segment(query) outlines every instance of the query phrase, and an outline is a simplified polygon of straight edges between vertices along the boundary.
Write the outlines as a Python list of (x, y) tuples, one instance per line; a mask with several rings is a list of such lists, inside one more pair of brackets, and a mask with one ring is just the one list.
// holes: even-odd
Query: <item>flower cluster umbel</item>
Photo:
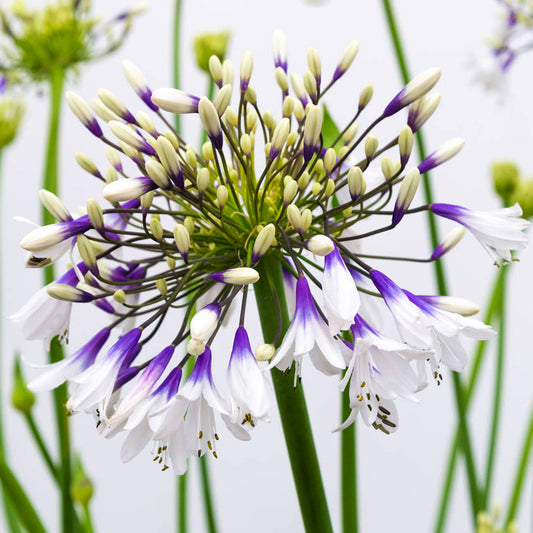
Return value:
[[(368, 265), (359, 243), (396, 227), (406, 215), (429, 210), (459, 225), (424, 262), (437, 259), (457, 244), (465, 228), (473, 233), (496, 261), (510, 261), (510, 250), (526, 246), (519, 207), (484, 214), (446, 203), (411, 207), (421, 175), (451, 158), (463, 146), (460, 140), (449, 141), (419, 164), (409, 165), (414, 134), (437, 108), (438, 96), (429, 93), (440, 77), (439, 69), (429, 69), (410, 81), (359, 134), (357, 128), (372, 97), (372, 86), (363, 87), (355, 114), (337, 137), (325, 143), (323, 98), (347, 71), (359, 50), (356, 42), (349, 44), (330, 79), (324, 76), (316, 49), (307, 51), (308, 70), (301, 76), (288, 71), (284, 35), (274, 34), (275, 79), (283, 96), (281, 117), (262, 111), (252, 82), (253, 58), (248, 52), (242, 58), (236, 83), (233, 64), (211, 56), (209, 68), (218, 89), (213, 101), (169, 87), (152, 91), (136, 65), (124, 62), (125, 75), (150, 112), (133, 113), (114, 93), (102, 89), (90, 104), (72, 92), (66, 96), (72, 110), (91, 133), (102, 140), (110, 166), (102, 173), (87, 155), (76, 154), (79, 165), (103, 184), (103, 195), (111, 206), (103, 208), (94, 198), (87, 201), (86, 214), (75, 219), (58, 198), (43, 190), (40, 198), (58, 223), (34, 229), (20, 243), (29, 253), (27, 266), (47, 266), (69, 250), (79, 257), (67, 272), (35, 296), (14, 318), (22, 322), (27, 337), (49, 340), (58, 335), (66, 337), (72, 303), (91, 302), (110, 315), (111, 322), (68, 358), (48, 367), (29, 386), (34, 391), (51, 388), (68, 379), (71, 384), (70, 410), (97, 412), (99, 428), (108, 435), (127, 431), (121, 458), (130, 459), (153, 440), (158, 462), (182, 474), (188, 456), (216, 450), (218, 415), (236, 437), (247, 440), (259, 420), (268, 420), (271, 406), (271, 387), (264, 370), (296, 367), (295, 384), (308, 357), (316, 368), (327, 375), (344, 375), (340, 387), (350, 386), (352, 414), (344, 424), (350, 424), (359, 412), (366, 423), (390, 434), (399, 423), (394, 401), (399, 397), (411, 399), (428, 383), (427, 370), (440, 383), (442, 364), (459, 372), (467, 361), (459, 337), (489, 338), (492, 329), (469, 316), (478, 310), (462, 299), (418, 295), (398, 287), (386, 274)], [(292, 323), (283, 338), (252, 350), (247, 329), (248, 288), (258, 280), (262, 260), (283, 269)], [(208, 139), (198, 152), (176, 132), (164, 112), (194, 114), (199, 118)], [(212, 353), (213, 341), (233, 302), (241, 308), (231, 353)], [(407, 124), (390, 141), (382, 144), (371, 134), (376, 126), (407, 107)], [(226, 399), (217, 392), (211, 367), (212, 357), (228, 357)], [(389, 338), (379, 331), (376, 313), (397, 324), (399, 338)], [(379, 163), (381, 177), (367, 184), (367, 171)], [(159, 328), (163, 323), (177, 325), (170, 340)], [(189, 359), (195, 363), (188, 379), (182, 370)], [(120, 328), (123, 335), (104, 348)], [(396, 153), (395, 161), (382, 154)], [(279, 308), (262, 311), (279, 314)]]

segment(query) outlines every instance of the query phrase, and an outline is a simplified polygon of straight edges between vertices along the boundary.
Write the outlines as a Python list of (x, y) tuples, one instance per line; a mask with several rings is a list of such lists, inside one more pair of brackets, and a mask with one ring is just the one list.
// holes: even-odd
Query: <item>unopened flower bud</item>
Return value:
[(324, 189), (324, 193), (326, 197), (330, 197), (334, 194), (335, 190), (335, 182), (333, 179), (329, 178), (326, 182)]
[(174, 184), (180, 188), (184, 188), (183, 172), (180, 165), (175, 147), (173, 145), (170, 140), (163, 136), (159, 136), (156, 141), (155, 148), (158, 157), (166, 172)]
[(372, 98), (373, 94), (373, 85), (369, 84), (362, 89), (362, 90), (359, 97), (358, 110), (360, 111), (366, 107), (368, 105)]
[(140, 128), (147, 132), (155, 138), (157, 138), (158, 132), (156, 128), (154, 123), (148, 114), (142, 111), (140, 111), (135, 114), (136, 121)]
[(431, 258), (432, 260), (436, 260), (446, 253), (450, 251), (462, 238), (465, 234), (466, 230), (464, 226), (458, 226), (450, 231), (439, 244), (432, 253)]
[(304, 146), (303, 153), (305, 161), (309, 161), (315, 153), (316, 147), (319, 141), (322, 127), (323, 113), (320, 106), (313, 105), (307, 113), (304, 128)]
[(44, 189), (39, 192), (39, 198), (42, 204), (53, 217), (59, 222), (72, 220), (72, 216), (68, 210), (61, 201), (56, 195)]
[(174, 88), (162, 88), (154, 91), (152, 97), (152, 102), (158, 106), (163, 110), (178, 114), (196, 113), (198, 112), (199, 98), (193, 95)]
[(300, 211), (296, 205), (292, 204), (287, 207), (287, 218), (292, 227), (299, 233), (301, 234), (304, 232), (303, 225), (302, 217)]
[(162, 225), (160, 221), (156, 218), (151, 218), (150, 223), (150, 230), (153, 236), (156, 241), (161, 241), (163, 238), (164, 233)]
[(413, 148), (414, 140), (414, 136), (412, 131), (410, 127), (407, 125), (402, 128), (398, 140), (398, 144), (400, 155), (400, 160), (403, 167), (408, 161)]
[(304, 233), (308, 230), (311, 225), (312, 221), (312, 213), (310, 209), (306, 208), (301, 213), (301, 222), (302, 228)]
[(224, 61), (222, 65), (222, 85), (230, 84), (233, 85), (234, 77), (234, 70), (233, 63), (228, 59), (224, 60)]
[(510, 200), (520, 183), (520, 172), (518, 168), (514, 163), (506, 161), (497, 161), (492, 163), (492, 177), (494, 189), (503, 201), (504, 205), (508, 206), (515, 202), (510, 201)]
[(273, 35), (272, 50), (274, 61), (275, 67), (282, 69), (286, 74), (287, 70), (287, 53), (286, 38), (284, 33), (280, 30), (276, 30)]
[(357, 54), (359, 49), (359, 45), (357, 41), (352, 41), (348, 46), (344, 52), (342, 57), (337, 66), (333, 76), (333, 81), (337, 80), (349, 69), (355, 58)]
[(209, 171), (205, 166), (199, 169), (197, 176), (197, 186), (199, 194), (203, 195), (209, 186), (210, 184), (210, 176)]
[(132, 114), (126, 107), (123, 103), (115, 94), (110, 91), (106, 89), (98, 89), (98, 98), (102, 101), (104, 105), (126, 122), (134, 124), (136, 122), (135, 118)]
[(246, 134), (243, 134), (240, 139), (239, 143), (242, 150), (245, 155), (249, 157), (251, 153), (252, 149), (252, 143), (250, 135)]
[(114, 120), (115, 121), (124, 122), (122, 118), (117, 115), (107, 107), (103, 103), (99, 98), (94, 98), (90, 100), (90, 107), (95, 114), (99, 118), (107, 123)]
[(124, 304), (126, 301), (126, 294), (124, 290), (122, 289), (117, 289), (113, 294), (113, 298), (117, 303)]
[(104, 222), (102, 209), (98, 202), (94, 199), (87, 199), (87, 213), (92, 225), (95, 229), (100, 230), (104, 228)]
[(194, 356), (198, 356), (205, 352), (205, 345), (203, 341), (195, 339), (190, 339), (187, 344), (187, 353)]
[(250, 52), (246, 52), (243, 56), (241, 61), (240, 68), (240, 86), (241, 92), (245, 92), (248, 87), (249, 82), (252, 74), (253, 68), (253, 58)]
[(366, 185), (364, 178), (363, 173), (360, 167), (354, 166), (349, 169), (347, 179), (349, 192), (351, 197), (354, 202), (365, 193)]
[(261, 229), (256, 239), (253, 247), (252, 256), (252, 262), (254, 263), (258, 261), (262, 256), (264, 256), (269, 249), (275, 242), (275, 226), (271, 223)]
[(301, 190), (305, 190), (309, 183), (310, 179), (310, 177), (309, 173), (310, 172), (304, 171), (298, 180), (298, 185), (300, 189)]
[(465, 316), (471, 316), (476, 314), (481, 310), (478, 306), (469, 300), (462, 298), (449, 296), (429, 295), (428, 296), (424, 295), (419, 297), (430, 304), (441, 309), (452, 313), (456, 313)]
[(90, 271), (94, 273), (98, 273), (97, 258), (94, 249), (90, 240), (84, 235), (79, 235), (76, 242), (78, 251), (82, 261), (86, 264)]
[(407, 173), (401, 184), (395, 204), (393, 213), (392, 222), (395, 225), (399, 223), (408, 209), (415, 195), (419, 185), (420, 179), (420, 173), (416, 167)]
[(318, 90), (316, 79), (310, 71), (305, 71), (303, 78), (303, 84), (306, 92), (310, 97), (313, 102), (316, 102)]
[(86, 291), (71, 286), (71, 285), (60, 283), (52, 283), (46, 287), (48, 295), (56, 299), (71, 302), (88, 302), (94, 300), (94, 296)]
[(107, 159), (114, 169), (118, 171), (122, 171), (122, 165), (120, 157), (120, 152), (114, 148), (110, 146), (106, 145), (105, 148), (105, 155)]
[(13, 372), (13, 386), (11, 394), (11, 403), (15, 409), (24, 414), (29, 414), (31, 411), (35, 402), (35, 394), (27, 388), (25, 377), (24, 379), (20, 362), (20, 356), (16, 353)]
[(283, 195), (283, 201), (285, 205), (289, 204), (293, 200), (296, 195), (298, 191), (298, 186), (297, 182), (293, 179), (291, 178), (285, 186), (284, 188)]
[(204, 97), (202, 97), (198, 105), (198, 110), (202, 124), (207, 135), (211, 141), (216, 150), (222, 150), (223, 140), (223, 136), (217, 111), (211, 101)]
[(288, 90), (288, 80), (286, 72), (281, 68), (283, 67), (277, 67), (275, 73), (275, 78), (276, 82), (280, 88), (283, 92), (287, 92)]
[(306, 89), (303, 82), (302, 78), (298, 75), (293, 72), (290, 76), (291, 85), (293, 90), (297, 97), (304, 107), (307, 105), (308, 101)]
[(155, 155), (155, 151), (145, 139), (131, 127), (118, 121), (111, 121), (109, 124), (110, 129), (117, 138), (133, 148), (148, 155)]
[(220, 283), (238, 285), (246, 285), (256, 283), (259, 279), (259, 273), (252, 268), (246, 267), (239, 267), (223, 271), (212, 273), (210, 278)]
[(260, 344), (256, 349), (255, 353), (255, 357), (257, 361), (269, 361), (274, 356), (275, 352), (275, 346), (272, 344)]
[(273, 133), (272, 138), (270, 151), (269, 158), (274, 159), (278, 156), (286, 142), (288, 135), (290, 131), (290, 122), (288, 118), (283, 118), (276, 126)]
[(152, 92), (148, 86), (145, 77), (137, 66), (130, 61), (127, 60), (122, 62), (123, 71), (128, 82), (135, 92), (152, 111), (157, 112), (158, 108), (151, 100)]
[(179, 223), (175, 225), (173, 232), (176, 245), (179, 252), (185, 261), (187, 261), (188, 254), (190, 245), (190, 235), (188, 231), (184, 225)]
[(374, 155), (377, 150), (379, 143), (378, 138), (372, 135), (368, 135), (366, 138), (365, 143), (365, 154), (367, 158), (368, 159), (369, 159)]
[(318, 51), (313, 48), (309, 48), (307, 54), (307, 62), (310, 73), (312, 74), (316, 81), (316, 85), (320, 87), (321, 75), (321, 60)]
[(145, 168), (148, 175), (157, 186), (163, 189), (169, 188), (170, 182), (167, 174), (164, 168), (158, 161), (151, 159), (146, 162)]
[(226, 186), (224, 185), (220, 185), (217, 190), (217, 199), (220, 210), (223, 210), (228, 198), (228, 190)]
[(334, 245), (332, 240), (328, 237), (324, 235), (316, 235), (307, 240), (307, 247), (314, 255), (321, 256), (325, 256), (334, 250)]
[(96, 177), (102, 177), (98, 169), (92, 160), (86, 154), (79, 152), (75, 152), (75, 159), (78, 165), (84, 170), (90, 174)]
[(140, 196), (141, 208), (144, 213), (146, 213), (151, 206), (153, 202), (154, 196), (154, 191), (152, 190)]
[(385, 156), (381, 160), (381, 170), (383, 175), (386, 180), (390, 179), (394, 174), (394, 165), (391, 159), (390, 158)]
[(209, 59), (209, 63), (208, 64), (210, 73), (215, 83), (218, 87), (222, 87), (222, 64), (220, 59), (216, 55), (212, 55)]
[(212, 303), (204, 307), (193, 316), (190, 325), (190, 334), (192, 339), (203, 341), (207, 341), (211, 335), (215, 330), (217, 326), (221, 311), (221, 306), (217, 303)]
[(163, 278), (158, 278), (155, 283), (157, 289), (162, 296), (166, 296), (168, 289), (166, 280)]
[(328, 148), (325, 154), (323, 159), (324, 163), (324, 168), (327, 174), (329, 174), (333, 169), (337, 161), (337, 156), (335, 150), (332, 148)]
[(425, 94), (433, 88), (440, 78), (441, 72), (439, 68), (431, 68), (416, 76), (394, 97), (384, 110), (383, 115), (385, 117), (391, 116), (406, 106), (410, 104)]
[(71, 110), (87, 129), (95, 136), (101, 138), (103, 133), (97, 121), (88, 105), (83, 98), (72, 92), (68, 91), (65, 95), (65, 98)]
[(94, 491), (93, 483), (84, 471), (79, 460), (78, 459), (74, 473), (70, 490), (72, 500), (84, 507), (88, 506), (92, 498)]
[(216, 109), (219, 116), (223, 115), (228, 107), (231, 100), (232, 92), (232, 85), (228, 84), (222, 87), (218, 92), (215, 97), (213, 103)]
[(440, 101), (440, 94), (436, 93), (427, 94), (412, 103), (409, 107), (408, 119), (407, 123), (415, 134), (431, 116), (439, 105)]
[(456, 155), (461, 150), (464, 145), (464, 139), (456, 138), (448, 141), (423, 160), (418, 167), (421, 174), (425, 173), (447, 161)]
[(119, 202), (126, 201), (138, 198), (157, 187), (156, 183), (152, 181), (152, 179), (148, 177), (140, 176), (142, 177), (124, 179), (108, 183), (103, 190), (103, 194), (105, 199), (111, 202)]

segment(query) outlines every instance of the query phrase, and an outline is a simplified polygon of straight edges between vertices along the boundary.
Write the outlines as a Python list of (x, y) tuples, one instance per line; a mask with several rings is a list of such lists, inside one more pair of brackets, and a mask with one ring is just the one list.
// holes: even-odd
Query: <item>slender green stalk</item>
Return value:
[(59, 473), (57, 468), (55, 464), (39, 429), (31, 413), (24, 414), (24, 416), (29, 429), (32, 436), (51, 475), (56, 481), (60, 481)]
[[(452, 442), (448, 456), (447, 464), (435, 526), (434, 533), (443, 533), (447, 516), (448, 506), (452, 488), (460, 443), (459, 438), (459, 429), (457, 426)], [(476, 386), (478, 382), (478, 378), (486, 349), (489, 344), (485, 341), (478, 342), (476, 352), (473, 358), (472, 366), (465, 394), (465, 409), (468, 410)], [(483, 320), (485, 324), (492, 324), (499, 306), (499, 292), (500, 290), (503, 270), (499, 269), (494, 282), (489, 304)]]
[[(358, 533), (359, 529), (358, 522), (357, 474), (356, 424), (356, 421), (352, 425), (342, 431), (340, 435), (341, 445), (341, 520), (343, 533)], [(349, 391), (349, 387), (346, 387), (341, 396), (341, 420), (344, 421), (351, 414)]]
[[(15, 514), (9, 502), (8, 496), (5, 494), (5, 490), (2, 486), (2, 502), (6, 524), (10, 533), (18, 533), (21, 531)], [(0, 396), (0, 460), (7, 461), (6, 454), (6, 449), (4, 439), (4, 433), (3, 398), (1, 393)], [(2, 369), (2, 365), (3, 359), (0, 359), (0, 391), (3, 390), (2, 378), (3, 374)], [(1, 176), (1, 169), (3, 157), (3, 153), (0, 149), (0, 178)], [(2, 330), (3, 321), (0, 321), (0, 346), (1, 348)], [(2, 255), (0, 252), (0, 285), (2, 277), (1, 276)], [(2, 307), (0, 298), (0, 316), (3, 316)], [(4, 196), (0, 195), (0, 201)], [(0, 180), (0, 186), (3, 184)], [(2, 349), (1, 353), (4, 353)]]
[[(174, 10), (173, 43), (173, 58), (172, 62), (173, 84), (175, 88), (180, 88), (181, 84), (180, 75), (180, 60), (181, 38), (181, 22), (182, 0), (176, 0)], [(174, 114), (175, 122), (175, 127), (179, 134), (181, 132), (181, 114)]]
[(501, 407), (504, 365), (505, 356), (506, 328), (505, 314), (506, 310), (506, 274), (508, 269), (506, 265), (502, 269), (502, 281), (500, 290), (499, 307), (499, 322), (497, 352), (494, 387), (493, 398), (493, 404), (487, 457), (485, 471), (485, 481), (483, 494), (482, 509), (487, 509), (490, 502), (490, 495), (492, 486), (494, 461), (496, 450), (500, 416), (501, 412)]
[(0, 459), (0, 481), (5, 492), (9, 497), (13, 510), (17, 515), (21, 523), (28, 532), (35, 533), (47, 533), (39, 517), (27, 495), (15, 476), (4, 461)]
[(510, 499), (509, 509), (505, 521), (505, 526), (508, 526), (515, 518), (520, 502), (521, 497), (523, 493), (523, 486), (527, 470), (533, 447), (533, 407), (530, 413), (530, 419), (524, 440), (520, 457), (516, 472)]
[[(74, 516), (73, 505), (70, 493), (72, 475), (71, 468), (71, 456), (69, 422), (65, 408), (67, 397), (67, 389), (65, 384), (54, 390), (54, 402), (60, 460), (62, 529), (63, 533), (70, 533), (74, 526)], [(50, 76), (50, 107), (48, 137), (44, 170), (43, 187), (54, 194), (58, 194), (59, 131), (62, 99), (65, 77), (65, 72), (61, 69), (55, 69)], [(57, 341), (53, 340), (50, 346), (49, 359), (51, 364), (64, 358), (63, 350)], [(52, 266), (45, 268), (43, 281), (47, 284), (54, 280), (54, 270)], [(43, 207), (42, 218), (43, 225), (55, 222), (53, 218)]]
[(83, 514), (84, 518), (83, 525), (83, 529), (84, 533), (94, 533), (94, 529), (89, 505), (87, 504), (88, 505), (83, 505)]
[[(465, 404), (465, 396), (461, 380), (457, 374), (453, 374), (452, 378), (463, 452), (465, 456), (473, 522), (475, 528), (477, 514), (479, 510), (479, 490), (469, 430), (464, 408)], [(383, 0), (384, 10), (396, 57), (404, 84), (410, 80), (410, 75), (400, 35), (390, 0)], [(447, 295), (447, 282), (442, 261), (438, 260), (433, 263), (438, 290), (441, 295)], [(438, 231), (434, 215), (428, 211), (428, 219), (431, 247), (435, 248), (439, 242)], [(433, 196), (429, 172), (425, 173), (422, 178), (425, 201), (429, 204), (433, 202)], [(421, 160), (425, 159), (426, 155), (425, 143), (422, 132), (418, 131), (416, 135), (417, 149)]]
[(182, 476), (178, 476), (176, 481), (177, 499), (178, 504), (177, 511), (177, 529), (178, 533), (187, 533), (187, 498), (188, 476), (186, 471)]
[(204, 510), (209, 533), (217, 533), (218, 527), (217, 529), (216, 519), (212, 495), (210, 485), (209, 471), (208, 468), (207, 459), (205, 456), (200, 458), (199, 463), (201, 477), (202, 491), (204, 503)]
[[(306, 405), (302, 383), (294, 384), (294, 369), (285, 373), (272, 369), (272, 377), (294, 481), (298, 497), (305, 530), (310, 533), (332, 533), (332, 528), (326, 498)], [(290, 323), (286, 304), (280, 263), (278, 258), (271, 252), (270, 256), (265, 256), (257, 266), (261, 277), (254, 287), (264, 339), (271, 343), (282, 338)], [(278, 324), (278, 316), (274, 309), (279, 309), (281, 324)]]

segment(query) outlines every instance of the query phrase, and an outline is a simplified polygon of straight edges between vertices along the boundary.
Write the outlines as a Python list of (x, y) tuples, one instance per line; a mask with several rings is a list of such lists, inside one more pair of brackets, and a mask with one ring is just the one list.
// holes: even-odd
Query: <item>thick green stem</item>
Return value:
[[(54, 401), (60, 459), (61, 501), (62, 516), (61, 521), (63, 533), (72, 533), (75, 521), (72, 502), (70, 493), (72, 477), (69, 422), (65, 407), (67, 399), (67, 389), (65, 384), (54, 390)], [(48, 138), (44, 170), (43, 188), (58, 195), (59, 129), (63, 90), (65, 78), (65, 72), (61, 69), (56, 69), (50, 73), (50, 108)], [(52, 340), (50, 347), (49, 359), (50, 363), (62, 360), (64, 356), (62, 348), (56, 340)], [(54, 270), (52, 266), (45, 268), (43, 281), (47, 284), (54, 280)], [(50, 224), (55, 222), (52, 216), (43, 208), (42, 215), (42, 224)]]
[(533, 407), (531, 411), (529, 423), (523, 444), (519, 461), (516, 472), (510, 499), (509, 509), (505, 521), (505, 526), (508, 526), (515, 518), (523, 491), (523, 486), (533, 446)]
[[(2, 364), (4, 361), (4, 357), (0, 361), (0, 461), (7, 461), (6, 450), (4, 439), (4, 406), (3, 397), (1, 393), (4, 390), (3, 385), (3, 379)], [(9, 502), (8, 496), (5, 494), (5, 490), (2, 486), (2, 500), (6, 524), (10, 533), (18, 533), (21, 531), (16, 518), (16, 515)], [(0, 353), (5, 353), (1, 346), (3, 320), (0, 320)], [(2, 280), (2, 255), (0, 252), (0, 285)], [(0, 150), (0, 178), (1, 176), (1, 170), (3, 154), (2, 150)], [(0, 301), (0, 317), (3, 317), (2, 305), (1, 298)], [(3, 200), (3, 194), (0, 194), (0, 201)], [(3, 180), (0, 180), (0, 188), (3, 184)], [(0, 238), (0, 244), (4, 240)], [(0, 224), (0, 233), (2, 227)]]
[[(354, 423), (340, 433), (341, 447), (341, 520), (343, 533), (358, 533), (359, 529), (358, 522), (357, 474), (356, 424), (356, 420)], [(346, 387), (341, 396), (341, 421), (346, 420), (351, 413), (349, 391), (349, 387)]]
[[(463, 386), (458, 375), (453, 374), (452, 379), (461, 435), (462, 448), (465, 458), (470, 495), (473, 523), (475, 528), (477, 514), (479, 510), (479, 491), (469, 430), (466, 416)], [(390, 0), (383, 0), (384, 10), (398, 65), (405, 85), (411, 79), (400, 35)], [(447, 284), (443, 264), (438, 259), (434, 264), (435, 275), (438, 291), (442, 296), (447, 294)], [(435, 248), (439, 242), (438, 229), (434, 215), (428, 211), (428, 219), (431, 247)], [(423, 190), (426, 203), (430, 204), (434, 201), (429, 172), (422, 175)], [(416, 135), (417, 149), (421, 160), (425, 159), (426, 155), (425, 143), (422, 132), (418, 131)]]
[(178, 504), (177, 511), (177, 529), (178, 533), (187, 533), (187, 496), (188, 476), (186, 471), (183, 475), (178, 477), (176, 481), (177, 499)]
[[(302, 384), (298, 382), (295, 388), (294, 366), (291, 371), (283, 373), (274, 368), (272, 377), (293, 476), (305, 529), (308, 533), (332, 533), (332, 527), (310, 423)], [(261, 277), (254, 288), (264, 339), (269, 343), (282, 339), (290, 323), (286, 304), (280, 262), (273, 252), (263, 258), (257, 267)]]
[(501, 410), (501, 406), (505, 352), (506, 323), (505, 319), (506, 305), (506, 274), (509, 267), (503, 266), (502, 271), (498, 313), (499, 317), (498, 340), (493, 399), (493, 404), (487, 458), (485, 470), (485, 480), (482, 504), (482, 509), (487, 509), (490, 503), (490, 495), (492, 486), (494, 461), (495, 457)]
[[(459, 437), (459, 429), (457, 426), (452, 442), (448, 456), (446, 471), (443, 484), (438, 512), (435, 525), (435, 533), (443, 533), (445, 526), (450, 496), (454, 478), (460, 444)], [(478, 341), (476, 352), (473, 358), (470, 375), (466, 389), (465, 400), (465, 409), (468, 410), (478, 379), (485, 352), (488, 345), (486, 341)], [(503, 270), (499, 270), (493, 285), (489, 304), (483, 320), (485, 324), (492, 324), (496, 316), (496, 311), (499, 305), (499, 295), (503, 274)]]
[[(180, 75), (180, 60), (181, 38), (181, 22), (182, 0), (176, 0), (174, 9), (173, 42), (172, 66), (173, 78), (173, 83), (174, 87), (179, 89), (181, 84)], [(181, 115), (178, 113), (174, 115), (175, 121), (176, 132), (181, 133)]]

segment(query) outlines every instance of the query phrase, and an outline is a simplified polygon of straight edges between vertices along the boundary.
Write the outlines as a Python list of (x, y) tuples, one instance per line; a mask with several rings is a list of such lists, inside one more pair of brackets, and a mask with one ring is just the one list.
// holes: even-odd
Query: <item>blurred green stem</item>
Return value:
[[(476, 516), (480, 509), (479, 489), (470, 435), (465, 408), (465, 393), (460, 378), (456, 373), (452, 373), (452, 380), (459, 424), (462, 447), (465, 458), (470, 497), (473, 524), (476, 528)], [(405, 85), (411, 79), (400, 35), (390, 0), (382, 0), (388, 27), (402, 79)], [(435, 277), (439, 294), (444, 295), (448, 294), (446, 278), (443, 265), (441, 259), (434, 262)], [(439, 243), (439, 235), (434, 215), (428, 211), (428, 220), (431, 246), (434, 250)], [(427, 204), (432, 204), (433, 196), (429, 173), (424, 173), (422, 177), (424, 196)], [(421, 160), (425, 160), (426, 154), (425, 144), (422, 132), (418, 131), (416, 135), (417, 149)]]
[[(460, 444), (459, 437), (459, 428), (457, 427), (451, 444), (442, 490), (435, 528), (435, 533), (443, 533), (445, 525), (456, 467)], [(484, 360), (484, 355), (488, 345), (487, 341), (478, 341), (476, 352), (472, 360), (471, 371), (466, 389), (465, 400), (465, 409), (468, 410), (475, 389), (477, 385), (481, 364)], [(494, 281), (489, 304), (483, 320), (485, 324), (493, 324), (497, 316), (497, 311), (499, 307), (500, 291), (504, 271), (500, 269), (497, 274)]]
[(48, 450), (41, 433), (31, 413), (24, 414), (24, 416), (29, 429), (32, 436), (39, 450), (44, 461), (47, 466), (52, 477), (58, 482), (60, 482), (60, 478), (58, 470), (53, 460), (51, 455)]
[[(173, 86), (178, 89), (181, 87), (180, 68), (181, 30), (181, 22), (182, 0), (176, 0), (174, 8), (173, 44), (172, 66), (173, 80)], [(177, 113), (174, 115), (176, 132), (181, 133), (181, 115)]]
[[(7, 461), (6, 448), (4, 438), (4, 403), (2, 394), (4, 389), (3, 382), (2, 364), (5, 362), (3, 356), (0, 360), (0, 461)], [(6, 524), (10, 533), (18, 533), (21, 531), (14, 512), (9, 502), (8, 497), (5, 493), (5, 490), (2, 485), (2, 500)], [(3, 336), (2, 334), (3, 318), (0, 321), (0, 353), (4, 353), (1, 343)], [(1, 180), (1, 170), (3, 158), (3, 151), (0, 149), (0, 187), (3, 187), (3, 180)], [(2, 254), (0, 249), (0, 285), (2, 281)], [(0, 245), (3, 241), (3, 235), (1, 235), (2, 226), (0, 223)], [(0, 298), (0, 317), (3, 317), (2, 303)], [(3, 200), (3, 194), (1, 194), (0, 199)], [(0, 295), (3, 294), (0, 290)]]
[[(341, 447), (341, 520), (343, 533), (358, 533), (359, 529), (358, 522), (357, 472), (356, 424), (356, 421), (340, 433)], [(347, 386), (341, 396), (341, 422), (345, 421), (351, 413), (349, 390), (349, 386)]]
[(529, 423), (524, 440), (520, 457), (516, 472), (510, 499), (509, 509), (505, 521), (504, 525), (508, 526), (515, 518), (523, 491), (523, 486), (530, 458), (532, 453), (533, 443), (533, 406), (530, 413), (530, 418)]
[[(271, 373), (293, 476), (306, 533), (332, 533), (332, 527), (310, 423), (302, 384), (298, 380), (295, 388), (294, 364), (292, 370), (284, 373), (274, 368)], [(263, 334), (265, 342), (278, 344), (287, 330), (290, 323), (286, 304), (280, 263), (278, 258), (271, 252), (256, 265), (261, 277), (254, 288)]]
[(483, 493), (483, 498), (481, 507), (486, 510), (490, 504), (490, 496), (492, 485), (494, 460), (496, 452), (497, 439), (499, 428), (499, 423), (501, 411), (505, 350), (506, 332), (506, 323), (505, 319), (506, 307), (506, 285), (508, 266), (503, 266), (501, 269), (501, 284), (499, 294), (499, 304), (498, 309), (499, 321), (497, 351), (496, 365), (493, 398), (493, 404), (487, 458), (485, 472), (485, 481)]
[[(61, 510), (61, 521), (63, 533), (72, 533), (74, 526), (74, 518), (73, 505), (70, 494), (71, 482), (71, 458), (69, 422), (65, 407), (67, 400), (67, 389), (65, 384), (54, 390), (54, 400), (60, 462)], [(59, 131), (62, 100), (65, 77), (64, 69), (59, 68), (51, 71), (49, 82), (50, 86), (50, 107), (48, 137), (46, 152), (43, 183), (43, 188), (58, 195)], [(50, 343), (49, 362), (54, 363), (64, 358), (63, 350), (56, 338)], [(44, 271), (44, 284), (51, 283), (55, 278), (53, 266), (48, 266)], [(43, 206), (42, 217), (42, 225), (55, 223), (54, 219)]]

